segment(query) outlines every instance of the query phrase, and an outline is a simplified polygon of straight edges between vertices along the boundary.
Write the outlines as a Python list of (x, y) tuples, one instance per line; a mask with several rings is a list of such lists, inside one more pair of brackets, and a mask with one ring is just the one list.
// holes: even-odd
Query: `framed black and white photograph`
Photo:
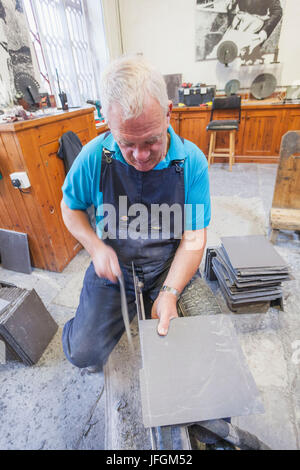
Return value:
[(21, 0), (0, 0), (0, 107), (8, 107), (13, 105), (16, 93), (15, 80), (18, 75), (23, 74), (27, 74), (34, 78), (34, 68), (31, 54), (29, 33), (27, 29), (25, 15)]
[(237, 57), (240, 58), (242, 65), (252, 65), (276, 62), (278, 53), (278, 46), (285, 0), (196, 0), (196, 61), (203, 61), (213, 59), (217, 59), (217, 51), (220, 44), (225, 41), (231, 41), (236, 45), (238, 50)]

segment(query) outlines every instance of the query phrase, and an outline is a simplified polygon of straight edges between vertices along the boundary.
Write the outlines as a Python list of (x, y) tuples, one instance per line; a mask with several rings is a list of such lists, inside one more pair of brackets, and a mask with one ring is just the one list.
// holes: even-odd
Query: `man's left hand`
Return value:
[(176, 306), (177, 300), (176, 296), (174, 294), (166, 292), (161, 292), (155, 301), (152, 308), (151, 317), (154, 319), (158, 318), (160, 320), (157, 328), (158, 334), (163, 336), (167, 335), (170, 322), (171, 319), (178, 317), (177, 308)]

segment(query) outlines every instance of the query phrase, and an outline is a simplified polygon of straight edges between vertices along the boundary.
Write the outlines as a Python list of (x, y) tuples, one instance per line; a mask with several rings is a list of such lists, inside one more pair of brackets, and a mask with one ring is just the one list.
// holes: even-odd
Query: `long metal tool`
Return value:
[(130, 347), (132, 352), (133, 352), (134, 348), (133, 347), (132, 336), (130, 328), (130, 324), (128, 310), (125, 286), (123, 274), (121, 272), (121, 274), (118, 278), (119, 283), (120, 287), (121, 301), (121, 307), (123, 319), (127, 336)]
[(139, 281), (139, 280), (135, 272), (135, 269), (133, 261), (132, 263), (132, 268), (134, 287), (135, 291), (136, 303), (137, 312), (138, 320), (145, 320), (146, 318), (145, 314), (143, 298), (142, 291), (143, 283)]

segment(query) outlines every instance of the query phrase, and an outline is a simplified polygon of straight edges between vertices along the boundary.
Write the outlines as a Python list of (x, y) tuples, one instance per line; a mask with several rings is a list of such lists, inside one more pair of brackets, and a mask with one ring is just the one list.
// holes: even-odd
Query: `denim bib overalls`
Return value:
[[(184, 160), (173, 160), (167, 168), (142, 172), (114, 158), (113, 152), (103, 148), (99, 189), (103, 194), (103, 205), (110, 204), (115, 208), (116, 215), (113, 226), (107, 222), (106, 233), (114, 232), (112, 237), (103, 240), (116, 251), (125, 282), (129, 314), (131, 320), (136, 312), (135, 297), (131, 265), (133, 261), (140, 281), (144, 284), (143, 294), (153, 303), (167, 274), (175, 253), (178, 247), (183, 230), (184, 204), (185, 200), (184, 179)], [(80, 302), (74, 318), (67, 322), (63, 331), (63, 349), (69, 361), (78, 367), (85, 367), (97, 364), (104, 364), (113, 348), (119, 340), (124, 330), (120, 304), (120, 293), (118, 285), (96, 275), (92, 262), (86, 272), (80, 298)], [(182, 218), (181, 233), (177, 229), (171, 216), (168, 234), (164, 234), (161, 220), (151, 218), (151, 208), (153, 204), (167, 204), (169, 208), (174, 204), (181, 209)], [(131, 233), (130, 229), (135, 217), (129, 213), (134, 204), (142, 204), (147, 217), (140, 228), (142, 236), (133, 238), (125, 235)]]

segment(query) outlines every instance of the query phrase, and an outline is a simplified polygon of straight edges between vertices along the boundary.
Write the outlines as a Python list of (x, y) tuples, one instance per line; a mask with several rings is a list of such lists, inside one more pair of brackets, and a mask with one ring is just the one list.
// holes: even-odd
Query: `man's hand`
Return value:
[(151, 316), (153, 319), (160, 318), (159, 324), (157, 330), (159, 335), (165, 336), (167, 334), (171, 318), (172, 319), (178, 317), (177, 308), (176, 306), (177, 300), (176, 296), (174, 294), (166, 292), (161, 292), (155, 301), (152, 308)]
[[(167, 276), (163, 285), (174, 287), (178, 292), (182, 292), (197, 270), (201, 262), (205, 247), (206, 241), (206, 228), (192, 231), (185, 231), (176, 252)], [(163, 335), (167, 334), (171, 318), (178, 318), (177, 307), (177, 296), (170, 292), (165, 291), (160, 292), (152, 307), (152, 318), (159, 318), (158, 334)]]
[(94, 266), (96, 274), (100, 277), (108, 279), (112, 282), (117, 282), (117, 276), (121, 275), (121, 270), (119, 264), (117, 255), (115, 251), (111, 247), (106, 245), (101, 241), (100, 241), (99, 245), (94, 249), (92, 255), (92, 259)]
[(107, 245), (101, 240), (98, 237), (92, 228), (89, 222), (85, 211), (79, 210), (70, 210), (63, 200), (61, 202), (62, 217), (66, 226), (72, 235), (81, 243), (91, 256), (94, 266), (96, 274), (100, 277), (108, 279), (112, 282), (117, 282), (117, 276), (121, 274), (121, 271), (116, 253), (111, 247)]

